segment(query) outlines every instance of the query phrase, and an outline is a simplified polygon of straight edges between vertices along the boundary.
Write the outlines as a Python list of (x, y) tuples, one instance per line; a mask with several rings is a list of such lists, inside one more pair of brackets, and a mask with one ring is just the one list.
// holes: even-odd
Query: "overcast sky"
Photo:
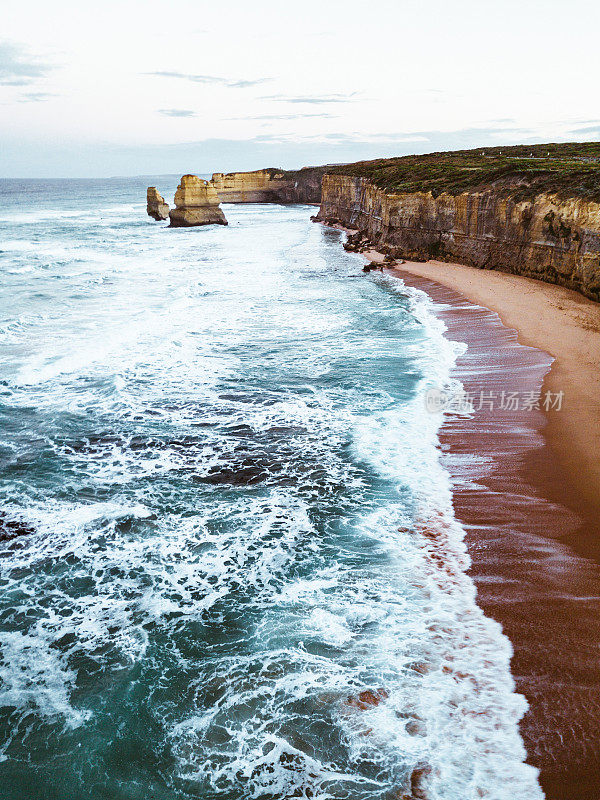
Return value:
[(596, 140), (600, 139), (600, 46), (600, 4), (595, 0), (367, 0), (303, 0), (211, 0), (105, 0), (97, 3), (66, 0), (29, 0), (2, 4), (0, 31), (0, 177), (98, 176), (198, 172), (321, 163), (479, 145), (537, 141)]

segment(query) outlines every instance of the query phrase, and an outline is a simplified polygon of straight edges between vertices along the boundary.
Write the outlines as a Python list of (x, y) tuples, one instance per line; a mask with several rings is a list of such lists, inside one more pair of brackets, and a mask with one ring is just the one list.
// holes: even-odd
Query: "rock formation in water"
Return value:
[(34, 528), (21, 518), (16, 517), (12, 518), (7, 515), (4, 511), (0, 511), (0, 542), (10, 541), (20, 536), (31, 535), (35, 532)]
[(572, 288), (595, 300), (600, 300), (600, 204), (582, 197), (561, 197), (557, 194), (544, 192), (524, 199), (512, 195), (512, 187), (501, 182), (480, 189), (453, 194), (444, 192), (435, 197), (431, 191), (388, 193), (365, 178), (352, 175), (328, 174), (323, 178), (321, 207), (317, 219), (324, 221), (335, 219), (361, 232), (361, 242), (366, 238), (376, 247), (398, 258), (421, 261), (430, 259), (452, 261), (480, 268), (493, 269), (519, 274)]
[(169, 205), (164, 200), (155, 187), (148, 187), (147, 192), (147, 214), (155, 220), (165, 220), (169, 218)]
[[(305, 168), (293, 171), (272, 168), (250, 172), (214, 173), (209, 184), (194, 176), (184, 176), (176, 200), (177, 209), (171, 212), (171, 225), (191, 225), (225, 221), (217, 202), (244, 203), (321, 203), (316, 220), (358, 229), (357, 242), (348, 242), (348, 249), (363, 251), (373, 246), (398, 259), (455, 261), (472, 266), (515, 273), (570, 287), (595, 300), (600, 300), (600, 143), (567, 143), (489, 148)], [(196, 181), (203, 198), (199, 203), (189, 200), (187, 181)], [(209, 205), (221, 219), (211, 218), (205, 206)]]
[(188, 227), (215, 224), (228, 225), (227, 221), (219, 204), (219, 198), (212, 183), (190, 174), (183, 176), (175, 194), (175, 208), (170, 211), (170, 227)]

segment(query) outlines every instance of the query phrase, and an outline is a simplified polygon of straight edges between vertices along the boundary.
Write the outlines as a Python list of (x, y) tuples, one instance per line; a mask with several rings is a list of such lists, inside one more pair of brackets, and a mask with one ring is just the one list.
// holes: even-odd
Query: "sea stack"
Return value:
[(147, 214), (156, 220), (165, 220), (169, 218), (169, 205), (165, 202), (163, 198), (155, 187), (148, 187), (147, 192)]
[(187, 227), (214, 224), (228, 225), (227, 221), (220, 207), (218, 194), (213, 186), (207, 181), (202, 179), (195, 175), (183, 175), (175, 195), (175, 207), (169, 214), (171, 227)]

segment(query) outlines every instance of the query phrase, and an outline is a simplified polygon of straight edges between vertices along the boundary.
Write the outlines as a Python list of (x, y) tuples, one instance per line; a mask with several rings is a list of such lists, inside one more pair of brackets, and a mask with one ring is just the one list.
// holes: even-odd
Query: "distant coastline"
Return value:
[(247, 172), (214, 173), (209, 183), (222, 203), (299, 203), (320, 204), (319, 220), (360, 230), (378, 248), (396, 257), (420, 262), (436, 260), (522, 275), (573, 289), (594, 300), (600, 301), (600, 142), (589, 142), (488, 148), (383, 159), (336, 165), (332, 164), (288, 170), (271, 167)]

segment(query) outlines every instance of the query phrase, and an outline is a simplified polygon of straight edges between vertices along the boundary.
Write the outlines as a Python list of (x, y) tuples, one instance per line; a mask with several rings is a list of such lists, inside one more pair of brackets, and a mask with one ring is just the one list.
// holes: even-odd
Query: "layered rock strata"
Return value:
[(307, 167), (296, 171), (286, 171), (272, 168), (248, 172), (214, 173), (210, 182), (217, 192), (221, 203), (321, 203), (321, 181), (327, 167)]
[(285, 183), (282, 171), (266, 170), (260, 170), (251, 172), (214, 173), (210, 182), (216, 191), (221, 202), (232, 203), (265, 203), (278, 201), (278, 193), (283, 187)]
[(321, 204), (317, 219), (324, 221), (334, 220), (360, 231), (375, 246), (396, 257), (422, 261), (431, 259), (453, 261), (480, 268), (493, 269), (519, 274), (572, 288), (595, 300), (600, 300), (600, 204), (581, 198), (562, 198), (547, 192), (528, 200), (515, 200), (510, 197), (510, 187), (500, 183), (478, 191), (470, 191), (455, 195), (444, 193), (436, 197), (429, 192), (388, 194), (363, 177), (327, 174), (323, 177)]
[(147, 192), (147, 214), (157, 221), (169, 219), (169, 206), (157, 190), (156, 187), (148, 187)]
[(228, 225), (224, 214), (219, 205), (219, 198), (213, 185), (197, 176), (188, 174), (183, 176), (175, 194), (175, 208), (170, 211), (170, 227), (188, 227), (215, 224)]

